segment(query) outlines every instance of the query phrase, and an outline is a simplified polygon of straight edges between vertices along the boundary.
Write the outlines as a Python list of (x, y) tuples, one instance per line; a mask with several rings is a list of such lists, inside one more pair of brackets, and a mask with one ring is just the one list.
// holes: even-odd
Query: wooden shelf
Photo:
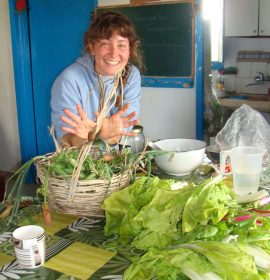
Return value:
[(263, 100), (255, 100), (255, 96), (254, 98), (242, 99), (234, 99), (228, 98), (224, 97), (226, 98), (219, 98), (220, 104), (220, 106), (224, 107), (235, 108), (233, 109), (239, 108), (242, 104), (246, 104), (251, 107), (259, 111), (268, 112), (270, 112), (270, 98), (266, 98)]

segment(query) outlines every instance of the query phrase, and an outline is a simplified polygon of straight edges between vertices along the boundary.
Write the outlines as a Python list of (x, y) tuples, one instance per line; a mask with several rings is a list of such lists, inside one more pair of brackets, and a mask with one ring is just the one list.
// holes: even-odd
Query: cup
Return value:
[(235, 193), (241, 196), (257, 192), (259, 187), (259, 182), (262, 169), (262, 161), (265, 150), (258, 147), (246, 146), (239, 146), (230, 150), (221, 152), (220, 167), (220, 171), (222, 175), (226, 175), (225, 172), (225, 167), (227, 158), (230, 157), (231, 161), (231, 167), (233, 178), (233, 184)]
[(16, 229), (12, 234), (15, 253), (18, 263), (22, 268), (30, 268), (28, 269), (39, 267), (43, 265), (45, 261), (45, 232), (43, 228), (39, 226), (33, 225), (26, 225), (28, 226), (23, 226)]

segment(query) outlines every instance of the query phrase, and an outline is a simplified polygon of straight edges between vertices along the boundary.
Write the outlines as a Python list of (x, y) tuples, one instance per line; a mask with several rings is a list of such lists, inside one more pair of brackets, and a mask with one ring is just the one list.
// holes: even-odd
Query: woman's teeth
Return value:
[(106, 63), (111, 65), (115, 65), (119, 64), (119, 61), (117, 60), (118, 61), (106, 60)]

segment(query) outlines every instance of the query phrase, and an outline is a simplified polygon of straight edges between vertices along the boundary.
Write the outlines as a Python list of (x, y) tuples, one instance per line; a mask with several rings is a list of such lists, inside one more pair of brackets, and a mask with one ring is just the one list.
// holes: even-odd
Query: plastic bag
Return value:
[(230, 149), (237, 146), (253, 146), (260, 147), (266, 150), (265, 155), (263, 161), (263, 166), (270, 165), (270, 126), (262, 115), (257, 111), (253, 109), (249, 106), (244, 103), (241, 107), (234, 111), (220, 132), (219, 131), (216, 137), (216, 143), (219, 147), (221, 151)]

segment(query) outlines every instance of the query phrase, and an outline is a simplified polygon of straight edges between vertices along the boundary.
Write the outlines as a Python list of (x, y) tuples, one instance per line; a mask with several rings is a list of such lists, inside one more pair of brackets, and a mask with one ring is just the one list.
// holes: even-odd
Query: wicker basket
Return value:
[[(69, 196), (70, 192), (69, 188), (70, 182), (70, 178), (63, 178), (59, 176), (49, 175), (48, 182), (48, 200), (50, 209), (55, 210), (53, 211), (85, 217), (98, 216), (104, 216), (104, 212), (101, 208), (101, 204), (105, 198), (113, 192), (128, 185), (132, 176), (129, 171), (126, 171), (121, 174), (113, 175), (110, 181), (101, 179), (79, 180), (76, 192), (71, 203), (69, 200)], [(36, 160), (37, 176), (40, 180), (43, 184), (48, 170), (44, 167), (48, 160), (46, 159)]]

